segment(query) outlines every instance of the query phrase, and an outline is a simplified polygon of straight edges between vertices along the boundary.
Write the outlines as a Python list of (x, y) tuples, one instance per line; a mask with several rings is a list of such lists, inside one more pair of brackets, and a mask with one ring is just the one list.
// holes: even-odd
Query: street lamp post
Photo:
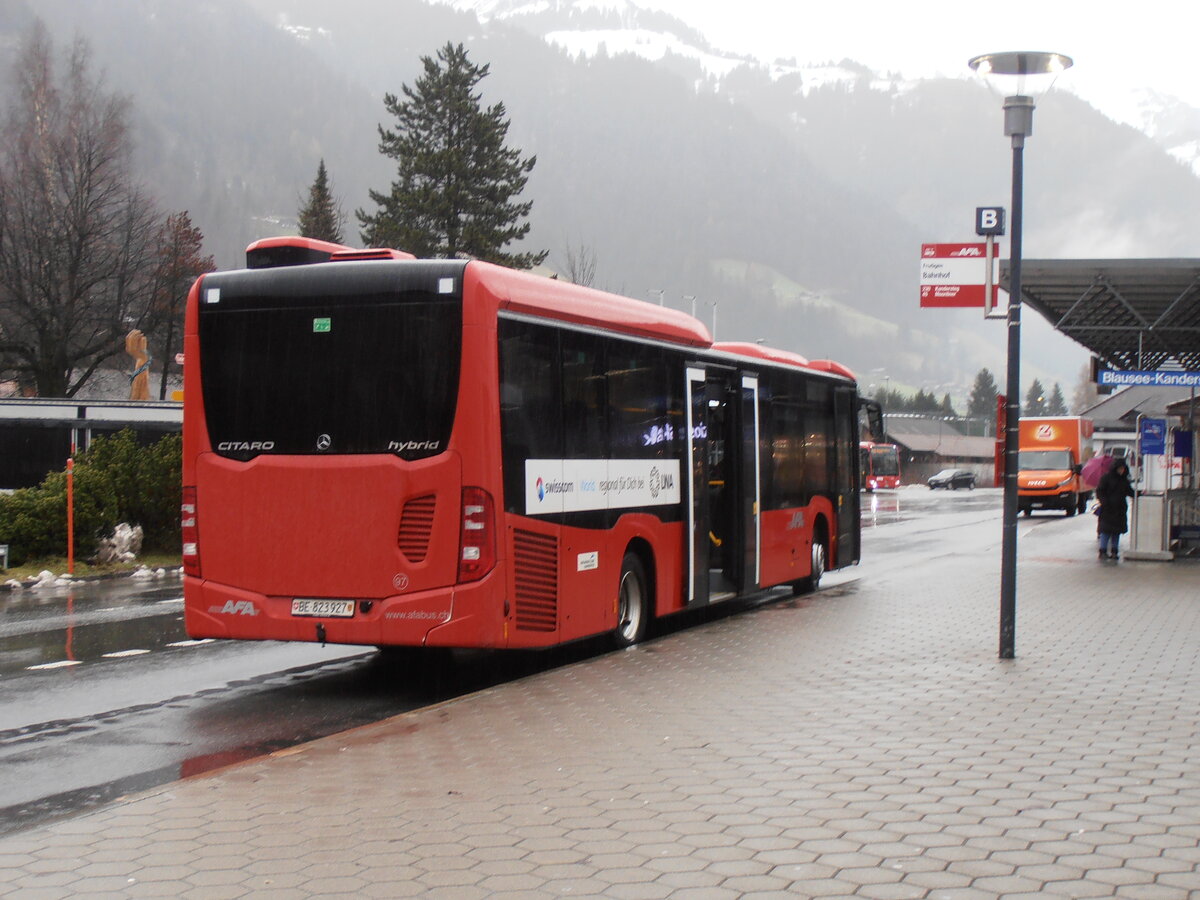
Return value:
[(1002, 660), (1015, 658), (1016, 571), (1017, 545), (1019, 417), (1020, 411), (1020, 361), (1021, 265), (1023, 203), (1023, 153), (1025, 137), (1031, 134), (1034, 99), (1025, 89), (1027, 80), (1041, 76), (1054, 76), (1072, 65), (1072, 59), (1061, 54), (1040, 52), (1003, 52), (973, 57), (968, 64), (975, 71), (1008, 82), (1015, 79), (1015, 91), (1007, 94), (1003, 104), (1005, 134), (1012, 138), (1012, 183), (1009, 304), (1008, 313), (1006, 424), (1005, 434), (999, 656)]

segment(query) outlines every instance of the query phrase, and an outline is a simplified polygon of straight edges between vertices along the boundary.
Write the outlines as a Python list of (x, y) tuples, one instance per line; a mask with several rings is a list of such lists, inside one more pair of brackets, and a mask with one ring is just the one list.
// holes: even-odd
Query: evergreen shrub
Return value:
[[(139, 444), (133, 430), (126, 429), (114, 435), (96, 437), (89, 448), (76, 458), (74, 473), (75, 551), (77, 558), (86, 559), (95, 553), (98, 541), (110, 535), (121, 521), (144, 528), (143, 549), (175, 553), (180, 545), (179, 511), (181, 498), (182, 443), (180, 434), (167, 435), (148, 447)], [(10, 565), (17, 566), (43, 557), (64, 556), (67, 550), (66, 527), (66, 471), (49, 473), (40, 485), (0, 497), (0, 543), (10, 544)]]

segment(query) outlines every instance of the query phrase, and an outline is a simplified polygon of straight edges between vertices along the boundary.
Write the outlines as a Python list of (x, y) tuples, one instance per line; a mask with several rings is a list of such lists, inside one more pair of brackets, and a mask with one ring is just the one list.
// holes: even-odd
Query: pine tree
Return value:
[(1022, 416), (1044, 416), (1048, 413), (1044, 387), (1040, 381), (1035, 378), (1027, 392), (1025, 402), (1025, 406)]
[(356, 211), (365, 245), (397, 247), (423, 257), (474, 258), (527, 269), (545, 260), (546, 252), (510, 254), (503, 248), (526, 235), (530, 226), (525, 220), (533, 202), (516, 202), (537, 160), (534, 156), (522, 159), (518, 150), (504, 146), (509, 125), (503, 102), (482, 109), (476, 87), (489, 73), (489, 65), (472, 65), (463, 46), (448, 43), (433, 57), (421, 57), (425, 72), (412, 87), (402, 85), (403, 99), (386, 93), (384, 108), (398, 120), (395, 131), (379, 126), (380, 152), (398, 162), (398, 177), (388, 194), (370, 190), (371, 200), (379, 206), (374, 214)]
[(909, 400), (897, 390), (892, 390), (885, 386), (877, 391), (873, 398), (880, 404), (882, 410), (886, 413), (896, 413), (909, 411)]
[(310, 186), (307, 203), (298, 211), (298, 223), (301, 236), (339, 244), (343, 242), (342, 228), (346, 217), (332, 195), (326, 168), (323, 157), (319, 163), (315, 182)]
[(1063, 393), (1060, 384), (1056, 382), (1046, 407), (1046, 414), (1053, 416), (1062, 416), (1067, 414), (1067, 409)]
[(936, 413), (940, 411), (940, 407), (935, 394), (931, 391), (926, 391), (923, 387), (918, 391), (912, 402), (912, 408), (914, 412), (929, 413)]
[(967, 415), (971, 417), (986, 418), (993, 416), (995, 412), (998, 389), (993, 376), (987, 368), (983, 368), (978, 373), (968, 400)]

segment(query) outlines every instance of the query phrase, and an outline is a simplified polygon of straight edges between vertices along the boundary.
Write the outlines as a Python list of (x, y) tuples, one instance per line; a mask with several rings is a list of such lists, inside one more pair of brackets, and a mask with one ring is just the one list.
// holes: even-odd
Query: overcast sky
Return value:
[(1009, 50), (1054, 51), (1073, 57), (1076, 66), (1060, 78), (1058, 86), (1071, 88), (1095, 105), (1119, 109), (1124, 102), (1122, 87), (1150, 87), (1200, 106), (1200, 74), (1196, 61), (1200, 21), (1200, 4), (1194, 0), (997, 0), (991, 3), (966, 0), (921, 0), (915, 3), (869, 0), (633, 0), (646, 7), (665, 10), (702, 31), (716, 47), (770, 58), (795, 56), (800, 63), (854, 59), (876, 70), (899, 72), (908, 77), (939, 75), (957, 77), (970, 75), (966, 60), (982, 53)]

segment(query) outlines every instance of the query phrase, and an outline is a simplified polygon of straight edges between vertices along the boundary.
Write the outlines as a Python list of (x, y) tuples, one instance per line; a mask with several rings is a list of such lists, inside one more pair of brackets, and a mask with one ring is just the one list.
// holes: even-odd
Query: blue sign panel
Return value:
[(1182, 371), (1166, 371), (1156, 370), (1144, 371), (1103, 369), (1098, 372), (1097, 385), (1147, 385), (1159, 387), (1200, 387), (1200, 372)]
[(1175, 428), (1173, 431), (1173, 455), (1178, 459), (1191, 459), (1193, 456), (1193, 432)]
[(1139, 447), (1141, 455), (1164, 455), (1166, 451), (1166, 438), (1167, 422), (1163, 419), (1153, 419), (1147, 418), (1140, 421), (1140, 442)]

